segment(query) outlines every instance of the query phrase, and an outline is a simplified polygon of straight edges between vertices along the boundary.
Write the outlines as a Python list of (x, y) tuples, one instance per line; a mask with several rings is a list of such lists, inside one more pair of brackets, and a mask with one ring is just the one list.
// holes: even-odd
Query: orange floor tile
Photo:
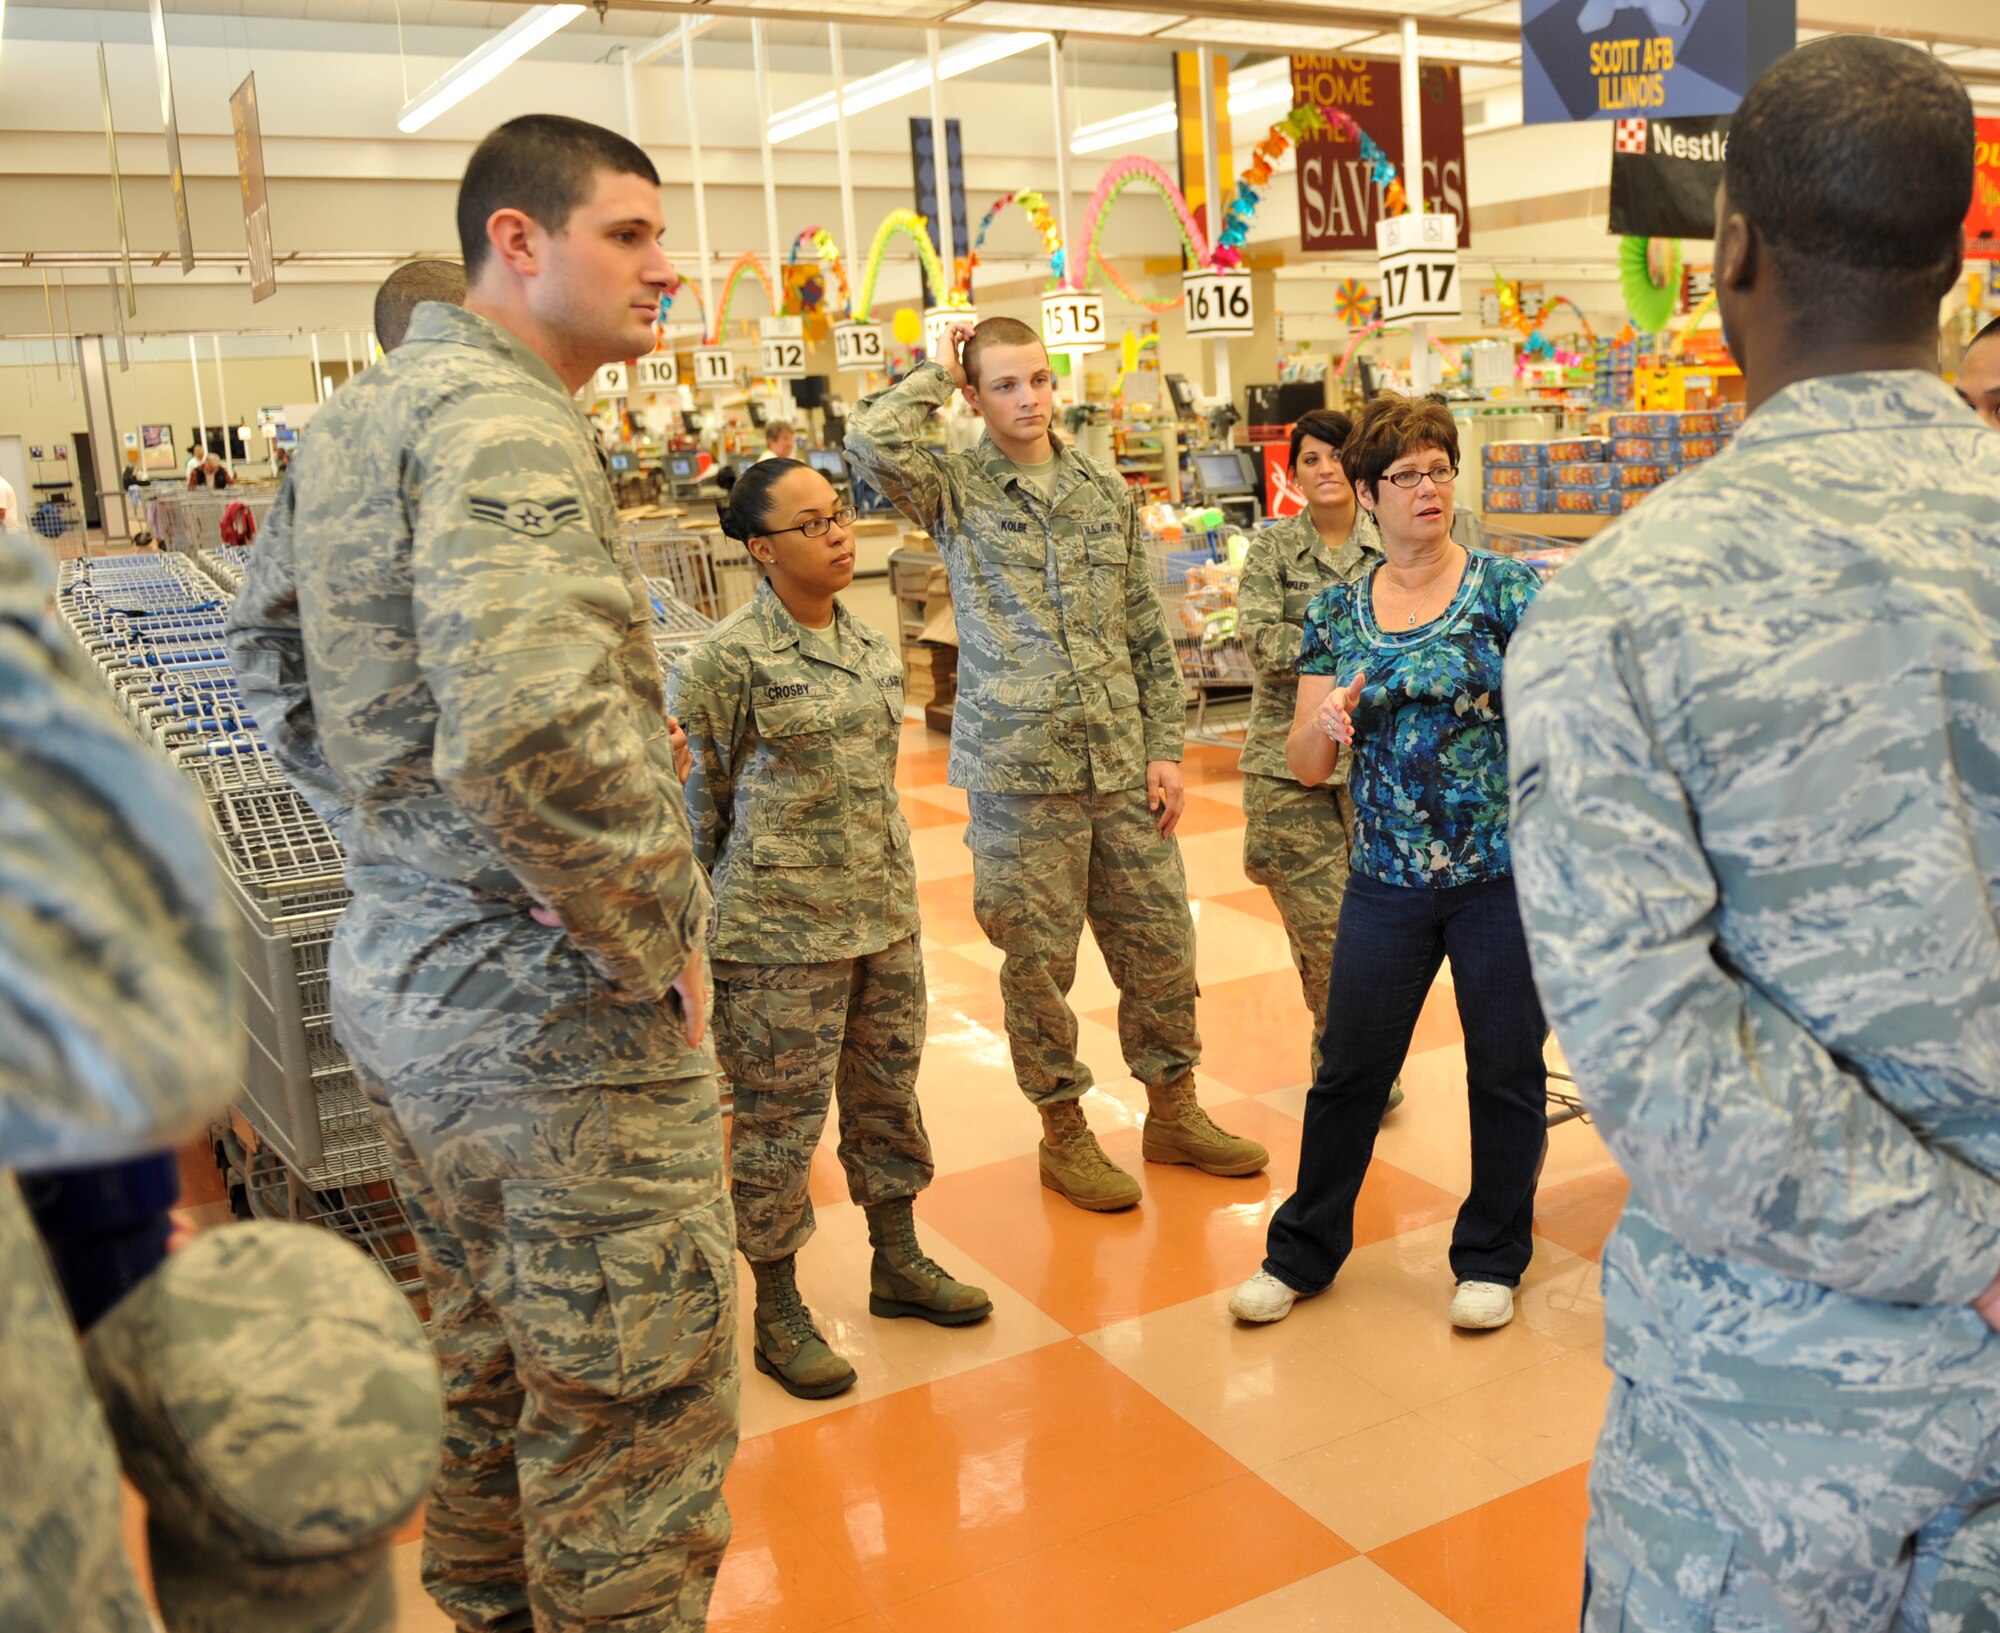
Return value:
[[(1626, 1184), (1588, 1124), (1553, 1130), (1537, 1214), (1537, 1251), (1509, 1329), (1473, 1336), (1449, 1329), (1446, 1248), (1468, 1170), (1463, 1050), (1448, 972), (1428, 1000), (1403, 1077), (1410, 1100), (1385, 1123), (1357, 1215), (1357, 1249), (1334, 1287), (1273, 1327), (1239, 1327), (1225, 1312), (1229, 1291), (1259, 1265), (1267, 1219), (1294, 1184), (1310, 1047), (1306, 1009), (1275, 910), (1241, 872), (1241, 789), (1233, 746), (1190, 745), (1182, 842), (1197, 930), (1204, 1096), (1220, 1123), (1270, 1146), (1268, 1174), (1229, 1181), (1140, 1161), (1144, 1094), (1122, 1068), (1114, 987), (1086, 931), (1074, 993), (1082, 1054), (1098, 1080), (1083, 1104), (1109, 1152), (1141, 1177), (1145, 1202), (1121, 1216), (1081, 1214), (1038, 1185), (1039, 1121), (1014, 1084), (993, 952), (973, 916), (963, 793), (947, 788), (944, 739), (908, 726), (897, 782), (913, 832), (931, 1004), (919, 1091), (938, 1169), (917, 1216), (934, 1256), (993, 1293), (995, 1315), (959, 1332), (868, 1315), (866, 1234), (826, 1133), (811, 1175), (820, 1232), (800, 1257), (799, 1282), (827, 1334), (862, 1374), (847, 1397), (798, 1403), (744, 1365), (742, 1446), (726, 1485), (736, 1531), (710, 1621), (718, 1633), (1161, 1633), (1551, 1633), (1577, 1625), (1589, 1460), (1606, 1393), (1598, 1258)], [(446, 1629), (417, 1584), (418, 1545), (409, 1531), (396, 1553), (404, 1633)], [(184, 1161), (202, 1224), (220, 1213), (202, 1149)]]

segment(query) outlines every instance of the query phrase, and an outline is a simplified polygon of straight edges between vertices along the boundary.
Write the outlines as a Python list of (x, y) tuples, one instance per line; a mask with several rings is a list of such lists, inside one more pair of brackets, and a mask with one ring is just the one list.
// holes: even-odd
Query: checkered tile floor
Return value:
[[(1576, 1122), (1554, 1129), (1540, 1193), (1537, 1252), (1511, 1328), (1477, 1336), (1451, 1331), (1445, 1245), (1468, 1172), (1463, 1050), (1447, 976), (1425, 1012), (1404, 1077), (1408, 1102), (1387, 1121), (1359, 1208), (1356, 1252), (1334, 1289), (1272, 1328), (1240, 1329), (1225, 1314), (1229, 1289), (1258, 1266), (1267, 1217), (1294, 1184), (1309, 1046), (1307, 1020), (1275, 910), (1241, 872), (1241, 787), (1232, 750), (1190, 746), (1182, 843), (1198, 927), (1204, 1098), (1225, 1125), (1265, 1141), (1274, 1154), (1268, 1175), (1232, 1182), (1139, 1162), (1143, 1092), (1125, 1076), (1115, 1037), (1115, 989), (1087, 936), (1073, 999), (1097, 1085), (1086, 1106), (1112, 1155), (1143, 1178), (1146, 1202), (1128, 1215), (1088, 1216), (1037, 1185), (1038, 1123), (1011, 1079), (992, 953), (972, 917), (962, 794), (946, 786), (943, 739), (907, 727), (899, 781), (917, 845), (931, 1018), (921, 1091), (939, 1174), (916, 1208), (933, 1255), (995, 1296), (993, 1319), (955, 1332), (866, 1314), (867, 1241), (827, 1143), (813, 1173), (821, 1230), (801, 1259), (800, 1282), (828, 1337), (860, 1370), (859, 1387), (831, 1403), (794, 1402), (744, 1363), (742, 1447), (727, 1485), (737, 1532), (712, 1607), (716, 1633), (1017, 1633), (1023, 1626), (1133, 1633), (1200, 1627), (1206, 1633), (1565, 1633), (1578, 1622), (1586, 1471), (1610, 1378), (1602, 1364), (1598, 1253), (1625, 1189), (1593, 1130)], [(417, 1543), (399, 1548), (406, 1633), (447, 1628), (416, 1586)]]

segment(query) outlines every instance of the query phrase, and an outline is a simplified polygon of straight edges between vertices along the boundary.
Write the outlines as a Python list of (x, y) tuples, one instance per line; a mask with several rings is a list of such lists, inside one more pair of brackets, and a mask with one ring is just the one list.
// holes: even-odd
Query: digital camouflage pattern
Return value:
[[(1865, 1458), (1785, 1461), (1752, 1443), (1743, 1514), (1674, 1480), (1671, 1504), (1725, 1531), (1762, 1526), (1737, 1557), (1749, 1574), (1780, 1587), (1794, 1569), (1778, 1515), (1854, 1513), (1911, 1538), (1932, 1514), (1994, 1485), (2000, 1340), (1967, 1305), (2000, 1270), (2000, 443), (1932, 375), (1897, 372), (1817, 379), (1790, 387), (1760, 407), (1721, 456), (1674, 479), (1557, 576), (1519, 632), (1506, 672), (1517, 878), (1540, 991), (1588, 1106), (1634, 1189), (1604, 1256), (1608, 1361), (1669, 1408), (1605, 1430), (1646, 1438), (1635, 1456), (1669, 1465), (1696, 1457), (1700, 1424), (1726, 1407), (1881, 1414), (1883, 1441), (1928, 1459), (1893, 1474), (1928, 1497), (1878, 1504)], [(1872, 1628), (1874, 1547), (1856, 1542), (1828, 1619), (1752, 1625)], [(1603, 1523), (1592, 1532), (1593, 1568), (1615, 1573), (1630, 1546)], [(1987, 1576), (1987, 1606), (2000, 1602), (2000, 1573)]]
[(825, 964), (875, 952), (917, 934), (915, 861), (894, 785), (903, 703), (901, 655), (884, 637), (836, 603), (835, 631), (806, 635), (767, 583), (748, 604), (727, 617), (684, 654), (669, 678), (670, 710), (687, 731), (693, 764), (684, 795), (697, 858), (712, 874), (716, 908), (708, 947), (718, 962)]
[(206, 1233), (172, 1255), (91, 1330), (85, 1354), (128, 1472), (147, 1503), (155, 1590), (171, 1633), (376, 1633), (396, 1622), (390, 1555), (396, 1531), (421, 1501), (438, 1460), (442, 1405), (436, 1364), (411, 1305), (362, 1250), (323, 1229), (266, 1222)]
[[(147, 755), (45, 613), (52, 579), (46, 557), (29, 537), (0, 534), (0, 1170), (99, 1163), (168, 1144), (220, 1108), (236, 1078), (237, 990), (218, 875), (187, 786)], [(116, 1461), (101, 1411), (90, 1389), (72, 1322), (12, 1173), (0, 1171), (0, 1585), (0, 1633), (146, 1633), (152, 1624), (122, 1544)]]
[(840, 1157), (852, 1199), (863, 1207), (916, 1195), (930, 1183), (934, 1165), (915, 1090), (927, 1023), (925, 978), (919, 940), (914, 934), (878, 951), (827, 963), (716, 963), (716, 1044), (734, 1092), (731, 1173), (739, 1247), (754, 1264), (797, 1254), (814, 1232), (808, 1173), (832, 1101), (839, 1098)]
[[(255, 550), (230, 616), (230, 647), (253, 715), (287, 723), (268, 739), (284, 767), (336, 808), (354, 899), (342, 918), (331, 960), (335, 1029), (357, 1065), (397, 1084), (580, 1085), (708, 1074), (710, 1057), (685, 1045), (668, 987), (701, 943), (709, 895), (693, 856), (668, 739), (649, 597), (621, 533), (595, 435), (547, 364), (492, 323), (455, 307), (425, 302), (404, 345), (328, 401), (295, 458), (284, 551)], [(564, 928), (542, 928), (528, 914), (535, 905), (555, 910)]]
[(1318, 1076), (1335, 942), (1350, 871), (1351, 809), (1345, 787), (1330, 782), (1308, 790), (1294, 779), (1245, 774), (1242, 790), (1245, 823), (1243, 866), (1246, 877), (1269, 890), (1285, 928), (1292, 958), (1313, 1023), (1311, 1057), (1314, 1079)]
[[(648, 594), (621, 536), (596, 437), (551, 369), (515, 338), (469, 311), (424, 303), (403, 346), (325, 405), (293, 464), (286, 552), (255, 551), (231, 620), (231, 648), (253, 713), (287, 722), (272, 748), (308, 788), (332, 781), (352, 892), (330, 959), (334, 1021), (401, 1168), (401, 1189), (418, 1237), (447, 1399), (446, 1458), (426, 1514), (425, 1584), (462, 1626), (562, 1630), (605, 1624), (651, 1633), (700, 1626), (728, 1525), (719, 1490), (735, 1441), (734, 1286), (713, 1056), (687, 1046), (670, 985), (701, 945), (709, 904), (672, 763)], [(534, 923), (535, 906), (553, 909), (563, 929)]]
[(890, 389), (862, 398), (850, 415), (844, 450), (855, 472), (933, 538), (948, 571), (960, 646), (949, 769), (952, 785), (983, 793), (1107, 793), (1144, 786), (1147, 762), (1182, 760), (1186, 694), (1126, 484), (1051, 436), (1059, 466), (1052, 503), (1045, 503), (988, 438), (970, 452), (940, 455), (922, 446), (931, 413), (955, 394), (944, 367), (927, 361)]
[[(1300, 512), (1251, 534), (1239, 576), (1237, 629), (1255, 672), (1252, 705), (1239, 766), (1245, 774), (1296, 781), (1287, 764), (1285, 748), (1294, 716), (1297, 691), (1297, 664), (1307, 611), (1318, 593), (1333, 583), (1350, 583), (1366, 575), (1380, 551), (1379, 532), (1372, 516), (1357, 506), (1352, 534), (1336, 552), (1323, 543), (1308, 512)], [(1340, 756), (1331, 782), (1345, 785), (1349, 756)]]
[(426, 1506), (423, 1583), (458, 1626), (521, 1633), (576, 1633), (611, 1626), (637, 1633), (690, 1633), (700, 1629), (731, 1526), (720, 1488), (737, 1442), (736, 1281), (730, 1202), (723, 1191), (719, 1097), (712, 1077), (543, 1090), (510, 1086), (410, 1092), (363, 1076), (361, 1082), (403, 1173), (401, 1190), (433, 1293), (430, 1334), (446, 1389), (444, 1459)]
[(1076, 1054), (1078, 1023), (1067, 999), (1086, 918), (1119, 992), (1118, 1028), (1124, 1059), (1135, 1078), (1153, 1088), (1184, 1078), (1200, 1060), (1192, 921), (1179, 845), (1160, 835), (1142, 789), (1040, 796), (972, 793), (966, 842), (974, 857), (973, 910), (988, 940), (1005, 955), (999, 978), (1016, 1081), (1037, 1106), (1079, 1099), (1094, 1082), (1090, 1069)]

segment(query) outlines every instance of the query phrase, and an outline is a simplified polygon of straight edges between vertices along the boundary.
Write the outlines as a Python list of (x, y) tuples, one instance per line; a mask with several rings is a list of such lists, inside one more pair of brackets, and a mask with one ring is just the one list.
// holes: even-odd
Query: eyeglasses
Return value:
[(1455, 466), (1443, 466), (1434, 469), (1422, 470), (1405, 470), (1387, 474), (1385, 480), (1404, 490), (1416, 489), (1425, 479), (1431, 480), (1436, 487), (1450, 486), (1458, 473)]
[(856, 518), (857, 512), (852, 505), (843, 505), (827, 517), (817, 517), (791, 528), (768, 530), (760, 536), (773, 536), (796, 531), (808, 538), (817, 538), (825, 535), (832, 525), (850, 526)]

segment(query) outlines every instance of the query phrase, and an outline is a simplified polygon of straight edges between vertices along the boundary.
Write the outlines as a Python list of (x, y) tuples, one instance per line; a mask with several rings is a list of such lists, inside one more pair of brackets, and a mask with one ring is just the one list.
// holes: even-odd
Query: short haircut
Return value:
[(1962, 228), (1972, 197), (1975, 139), (1972, 105), (1963, 84), (1936, 58), (1905, 43), (1870, 36), (1842, 35), (1812, 41), (1781, 58), (1754, 83), (1732, 120), (1724, 172), (1728, 209), (1745, 215), (1764, 242), (1797, 306), (1797, 327), (1845, 323), (1892, 331), (1905, 325), (1935, 327), (1935, 308), (1955, 279), (1962, 260)]
[(767, 420), (764, 427), (767, 445), (772, 439), (781, 436), (796, 436), (796, 429), (792, 422), (780, 419)]
[(374, 303), (374, 328), (377, 342), (385, 354), (396, 350), (405, 340), (416, 305), (432, 300), (462, 307), (468, 294), (465, 269), (456, 262), (440, 260), (416, 260), (397, 267), (377, 290)]
[(995, 346), (1016, 346), (1029, 345), (1044, 346), (1045, 359), (1047, 354), (1041, 335), (1026, 323), (1012, 317), (994, 316), (977, 323), (971, 338), (966, 342), (961, 357), (968, 381), (976, 386), (979, 378), (979, 359), (988, 348)]
[(1427, 447), (1445, 452), (1454, 468), (1460, 463), (1457, 427), (1447, 407), (1426, 398), (1413, 398), (1386, 393), (1366, 403), (1342, 449), (1342, 467), (1351, 484), (1377, 490), (1388, 467), (1407, 454)]
[(717, 504), (718, 519), (725, 537), (745, 544), (751, 537), (772, 531), (776, 519), (772, 514), (772, 489), (794, 470), (811, 470), (811, 466), (797, 460), (785, 458), (769, 458), (757, 462), (738, 472), (725, 502)]
[(487, 135), (470, 158), (457, 198), (457, 221), (462, 257), (468, 280), (476, 282), (491, 252), (486, 225), (494, 212), (509, 208), (520, 210), (551, 234), (562, 231), (575, 208), (593, 193), (598, 173), (633, 174), (659, 185), (658, 170), (637, 145), (608, 129), (567, 116), (538, 114), (511, 119)]
[(1290, 438), (1288, 468), (1296, 470), (1303, 441), (1310, 438), (1323, 442), (1338, 452), (1345, 445), (1353, 430), (1353, 420), (1345, 412), (1324, 408), (1310, 410), (1295, 423)]

